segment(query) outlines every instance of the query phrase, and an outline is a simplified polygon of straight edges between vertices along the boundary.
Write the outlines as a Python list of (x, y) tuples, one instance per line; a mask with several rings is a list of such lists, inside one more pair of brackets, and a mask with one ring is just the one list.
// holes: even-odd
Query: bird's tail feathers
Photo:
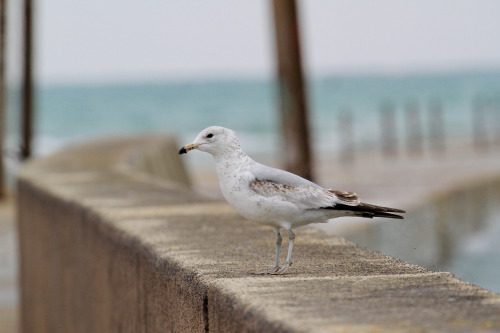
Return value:
[(361, 203), (355, 206), (347, 205), (338, 203), (334, 206), (330, 207), (325, 207), (325, 209), (337, 210), (348, 211), (353, 212), (355, 216), (359, 216), (367, 218), (379, 217), (388, 218), (400, 219), (404, 219), (404, 217), (400, 215), (391, 213), (407, 213), (403, 210), (394, 208), (379, 206), (374, 205), (365, 203)]

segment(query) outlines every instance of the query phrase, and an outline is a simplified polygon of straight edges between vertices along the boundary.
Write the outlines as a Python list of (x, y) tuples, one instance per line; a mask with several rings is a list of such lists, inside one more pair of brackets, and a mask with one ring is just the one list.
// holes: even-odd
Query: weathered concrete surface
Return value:
[(269, 228), (252, 224), (242, 219), (223, 202), (202, 196), (178, 184), (134, 172), (127, 162), (148, 146), (159, 144), (157, 140), (117, 140), (100, 142), (69, 150), (42, 160), (35, 161), (22, 171), (18, 187), (18, 215), (21, 253), (22, 323), (24, 332), (210, 332), (250, 332), (264, 331), (287, 332), (364, 331), (500, 331), (500, 296), (462, 281), (448, 273), (437, 273), (355, 245), (341, 238), (327, 236), (311, 228), (298, 229), (293, 265), (286, 276), (256, 276), (251, 273), (273, 265), (274, 233)]

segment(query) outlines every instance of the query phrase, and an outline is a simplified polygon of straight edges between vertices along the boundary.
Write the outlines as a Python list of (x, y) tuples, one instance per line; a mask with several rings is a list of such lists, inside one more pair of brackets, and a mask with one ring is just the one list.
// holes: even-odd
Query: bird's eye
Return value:
[(213, 134), (211, 133), (207, 135), (207, 138), (212, 138), (213, 136)]

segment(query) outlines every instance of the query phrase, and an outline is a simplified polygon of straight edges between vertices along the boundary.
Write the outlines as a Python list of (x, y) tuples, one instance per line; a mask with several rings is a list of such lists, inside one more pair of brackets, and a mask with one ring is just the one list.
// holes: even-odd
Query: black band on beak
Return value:
[(185, 147), (183, 147), (179, 150), (179, 154), (183, 154), (187, 153), (187, 149), (186, 151)]

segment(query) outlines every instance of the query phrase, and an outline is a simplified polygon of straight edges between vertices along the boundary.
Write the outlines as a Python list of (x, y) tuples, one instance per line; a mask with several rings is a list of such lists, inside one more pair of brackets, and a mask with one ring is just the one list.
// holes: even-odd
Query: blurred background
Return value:
[[(175, 133), (180, 145), (191, 142), (200, 130), (211, 125), (226, 126), (236, 131), (246, 152), (258, 161), (284, 167), (283, 147), (287, 144), (281, 132), (279, 62), (272, 1), (213, 1), (55, 0), (28, 0), (32, 13), (31, 36), (26, 37), (26, 9), (24, 1), (2, 0), (3, 30), (3, 156), (6, 184), (12, 194), (16, 173), (23, 159), (23, 112), (26, 108), (26, 89), (31, 90), (31, 156), (42, 156), (92, 138), (125, 135)], [(456, 183), (450, 174), (460, 178), (500, 170), (500, 48), (498, 41), (500, 2), (492, 0), (463, 1), (427, 0), (413, 2), (386, 0), (371, 2), (327, 0), (297, 1), (297, 14), (311, 155), (312, 175), (321, 185), (356, 191), (379, 204), (390, 202), (416, 207), (429, 190), (442, 191)], [(478, 222), (472, 217), (470, 232), (460, 235), (444, 258), (432, 261), (425, 240), (411, 245), (421, 250), (425, 259), (379, 245), (368, 244), (393, 255), (437, 270), (446, 269), (473, 283), (500, 292), (500, 213), (495, 208), (499, 202), (489, 199), (488, 214)], [(214, 194), (218, 187), (211, 157), (202, 153), (189, 155), (185, 161), (193, 176), (196, 189)], [(15, 258), (9, 255), (15, 247), (13, 232), (6, 231), (1, 234), (2, 259), (0, 277), (6, 280), (15, 272)], [(26, 88), (25, 40), (31, 40), (32, 87)], [(0, 305), (16, 303), (16, 295), (5, 288), (0, 293)], [(382, 195), (386, 202), (377, 202), (382, 186), (373, 178), (399, 184), (397, 190), (386, 186)], [(355, 231), (325, 227), (325, 231), (350, 236)], [(398, 231), (403, 243), (415, 236), (406, 229)]]
[[(205, 3), (190, 1), (151, 1), (144, 3), (128, 0), (84, 1), (34, 0), (33, 43), (35, 89), (34, 154), (48, 154), (63, 146), (95, 136), (126, 133), (177, 132), (182, 142), (189, 141), (203, 128), (213, 124), (229, 127), (239, 132), (249, 153), (275, 153), (278, 140), (279, 115), (276, 111), (275, 49), (271, 3), (267, 1), (212, 1)], [(427, 1), (411, 4), (385, 0), (377, 4), (351, 3), (315, 0), (298, 2), (302, 37), (303, 64), (308, 86), (310, 123), (314, 146), (324, 153), (339, 150), (338, 137), (334, 129), (338, 114), (348, 107), (352, 113), (356, 146), (372, 145), (379, 138), (378, 113), (381, 103), (391, 102), (402, 112), (408, 102), (418, 103), (424, 117), (431, 98), (439, 99), (443, 106), (445, 132), (448, 136), (459, 137), (471, 134), (471, 102), (476, 95), (497, 99), (500, 86), (500, 48), (496, 37), (500, 27), (497, 16), (500, 5), (494, 1), (465, 2)], [(7, 81), (13, 89), (20, 81), (15, 63), (22, 60), (21, 29), (22, 2), (9, 1), (9, 28)], [(18, 126), (7, 126), (7, 145), (16, 147)], [(7, 120), (15, 123), (16, 100), (15, 96), (8, 101)]]

